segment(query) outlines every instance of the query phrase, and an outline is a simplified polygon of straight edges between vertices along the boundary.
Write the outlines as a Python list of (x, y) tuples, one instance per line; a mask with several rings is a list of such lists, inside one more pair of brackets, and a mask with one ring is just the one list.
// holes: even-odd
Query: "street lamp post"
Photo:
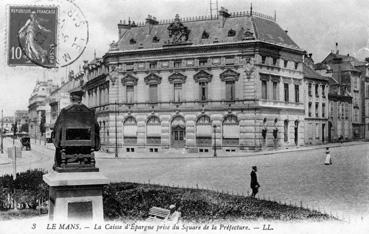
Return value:
[(213, 125), (214, 140), (214, 155), (212, 156), (217, 157), (216, 146), (216, 125)]

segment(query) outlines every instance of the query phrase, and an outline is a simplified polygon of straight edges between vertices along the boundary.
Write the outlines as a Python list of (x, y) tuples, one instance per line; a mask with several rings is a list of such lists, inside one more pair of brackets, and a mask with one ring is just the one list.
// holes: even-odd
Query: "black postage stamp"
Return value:
[(9, 6), (9, 29), (8, 64), (13, 66), (36, 65), (47, 67), (56, 67), (56, 55), (58, 12), (57, 7), (25, 6)]

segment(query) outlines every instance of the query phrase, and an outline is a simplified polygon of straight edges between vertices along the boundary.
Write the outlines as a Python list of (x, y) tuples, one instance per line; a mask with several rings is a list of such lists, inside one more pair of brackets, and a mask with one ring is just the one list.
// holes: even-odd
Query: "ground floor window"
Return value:
[(238, 146), (239, 144), (239, 138), (240, 132), (239, 123), (237, 117), (234, 115), (228, 115), (224, 118), (223, 125), (223, 140), (222, 145), (225, 146)]

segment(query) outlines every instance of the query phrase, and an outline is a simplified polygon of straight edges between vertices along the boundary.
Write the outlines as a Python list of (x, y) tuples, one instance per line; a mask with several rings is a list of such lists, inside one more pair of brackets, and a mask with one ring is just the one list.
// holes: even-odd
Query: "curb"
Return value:
[(223, 155), (215, 157), (209, 155), (199, 156), (191, 156), (188, 154), (190, 156), (180, 156), (176, 157), (170, 156), (154, 156), (146, 157), (138, 156), (136, 157), (133, 155), (129, 157), (125, 157), (123, 156), (116, 158), (114, 156), (114, 154), (111, 154), (113, 157), (109, 157), (110, 153), (109, 155), (96, 157), (96, 159), (118, 159), (118, 160), (125, 159), (129, 160), (130, 159), (184, 159), (207, 158), (231, 158), (250, 157), (266, 155), (271, 155), (281, 153), (286, 153), (302, 151), (319, 150), (324, 149), (327, 147), (332, 148), (349, 147), (347, 146), (364, 145), (368, 143), (368, 142), (361, 141), (359, 142), (341, 143), (337, 143), (315, 146), (317, 147), (309, 147), (311, 146), (306, 147), (287, 149), (268, 151), (262, 151), (251, 153), (246, 153), (242, 155)]

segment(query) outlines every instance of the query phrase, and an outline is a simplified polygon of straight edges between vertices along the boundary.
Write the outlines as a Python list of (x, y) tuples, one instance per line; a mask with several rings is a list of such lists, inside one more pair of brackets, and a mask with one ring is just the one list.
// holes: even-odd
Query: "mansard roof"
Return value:
[(304, 78), (319, 80), (329, 81), (328, 80), (328, 78), (324, 76), (321, 75), (309, 66), (304, 63), (303, 64), (303, 70)]
[(152, 21), (147, 20), (147, 24), (118, 24), (118, 26), (126, 30), (115, 45), (119, 51), (142, 49), (148, 49), (159, 48), (169, 46), (178, 38), (174, 39), (172, 35), (177, 33), (174, 30), (178, 29), (183, 36), (181, 39), (182, 44), (189, 45), (201, 45), (219, 43), (231, 43), (250, 40), (252, 41), (256, 40), (294, 49), (301, 50), (298, 46), (280, 26), (278, 25), (273, 17), (267, 16), (254, 12), (251, 14), (248, 12), (240, 12), (236, 13), (231, 13), (225, 18), (219, 16), (211, 18), (209, 17), (200, 17), (181, 19), (177, 17), (173, 20), (157, 22), (156, 20)]

